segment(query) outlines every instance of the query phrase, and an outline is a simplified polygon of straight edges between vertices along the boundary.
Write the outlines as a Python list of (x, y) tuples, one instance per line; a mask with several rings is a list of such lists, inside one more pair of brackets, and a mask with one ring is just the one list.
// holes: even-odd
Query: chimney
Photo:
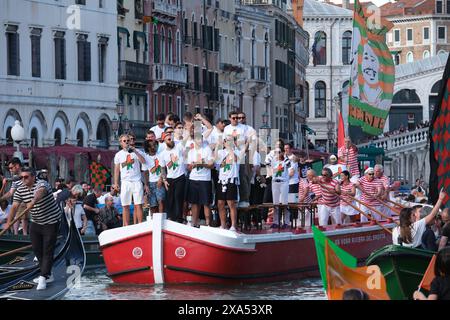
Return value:
[(342, 5), (343, 8), (349, 9), (350, 5), (349, 0), (343, 0)]
[(303, 27), (303, 12), (304, 0), (292, 0), (292, 4), (293, 14), (296, 21), (299, 25)]

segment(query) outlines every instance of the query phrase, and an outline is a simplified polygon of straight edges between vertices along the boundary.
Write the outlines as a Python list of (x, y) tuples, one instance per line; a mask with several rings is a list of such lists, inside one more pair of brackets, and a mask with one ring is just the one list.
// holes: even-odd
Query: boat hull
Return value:
[[(109, 276), (117, 283), (149, 284), (160, 283), (205, 283), (218, 284), (251, 283), (299, 279), (319, 275), (314, 241), (311, 233), (272, 230), (250, 234), (235, 233), (230, 231), (207, 227), (195, 228), (162, 219), (162, 215), (139, 225), (120, 228), (119, 234), (104, 232), (99, 238)], [(333, 229), (325, 230), (325, 234), (343, 248), (361, 261), (365, 260), (371, 252), (391, 242), (390, 235), (380, 227), (368, 225), (364, 227), (351, 227), (344, 229)]]
[(368, 265), (378, 265), (385, 278), (388, 292), (391, 299), (398, 300), (407, 300), (412, 299), (414, 292), (418, 287), (431, 260), (434, 252), (423, 250), (410, 248), (394, 245), (387, 245), (371, 254), (365, 263)]

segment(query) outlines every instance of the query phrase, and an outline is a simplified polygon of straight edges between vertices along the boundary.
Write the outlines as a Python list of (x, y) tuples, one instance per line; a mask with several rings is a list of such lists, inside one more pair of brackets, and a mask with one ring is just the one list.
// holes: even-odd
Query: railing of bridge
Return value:
[(428, 140), (429, 127), (424, 128), (392, 136), (371, 141), (371, 142), (358, 145), (358, 148), (365, 147), (370, 145), (385, 149), (390, 152), (400, 148), (406, 148), (409, 146), (413, 147), (420, 143), (426, 144)]

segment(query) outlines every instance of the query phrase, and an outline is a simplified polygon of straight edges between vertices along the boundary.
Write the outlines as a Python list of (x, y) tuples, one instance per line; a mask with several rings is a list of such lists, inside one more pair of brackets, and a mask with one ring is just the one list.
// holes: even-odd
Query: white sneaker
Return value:
[[(53, 275), (50, 275), (50, 277), (46, 279), (46, 283), (50, 283), (54, 281), (54, 279)], [(37, 284), (39, 283), (39, 278), (41, 277), (36, 277), (38, 278), (35, 278), (34, 277), (33, 282)]]
[(236, 232), (236, 228), (232, 226), (233, 227), (230, 227), (229, 231), (231, 231)]
[(42, 276), (40, 276), (38, 282), (38, 284), (36, 290), (45, 290), (46, 288), (46, 278)]

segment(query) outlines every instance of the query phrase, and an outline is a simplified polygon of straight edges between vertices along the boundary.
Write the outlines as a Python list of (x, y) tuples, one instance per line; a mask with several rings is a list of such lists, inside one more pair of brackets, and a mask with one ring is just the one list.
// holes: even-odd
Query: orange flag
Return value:
[(379, 267), (375, 265), (353, 268), (346, 266), (336, 254), (327, 241), (326, 242), (325, 249), (327, 278), (328, 282), (327, 294), (329, 300), (342, 300), (343, 294), (347, 289), (359, 289), (367, 293), (370, 300), (391, 300), (387, 292), (385, 279)]
[(430, 291), (431, 287), (431, 283), (435, 277), (434, 269), (437, 255), (435, 253), (432, 258), (427, 268), (420, 284), (419, 283), (419, 288), (426, 289), (424, 290)]
[(338, 150), (342, 147), (344, 146), (345, 133), (344, 124), (343, 118), (341, 112), (338, 111), (339, 122), (338, 125)]

